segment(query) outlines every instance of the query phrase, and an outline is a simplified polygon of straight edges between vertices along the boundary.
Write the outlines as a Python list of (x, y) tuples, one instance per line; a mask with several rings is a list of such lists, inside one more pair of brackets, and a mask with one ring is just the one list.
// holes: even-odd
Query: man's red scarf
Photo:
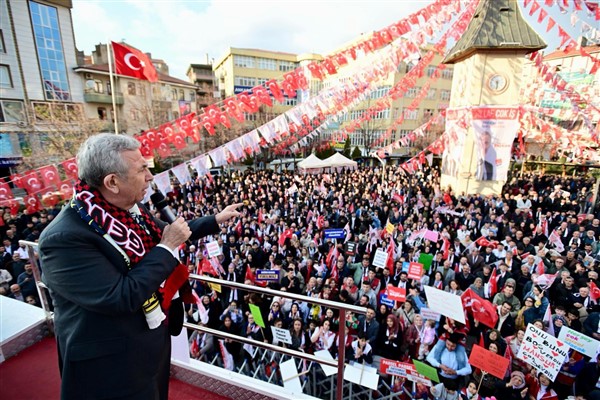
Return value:
[[(125, 260), (129, 268), (134, 268), (142, 259), (148, 251), (160, 243), (162, 233), (151, 216), (147, 214), (145, 208), (141, 207), (139, 216), (146, 225), (147, 230), (134, 220), (133, 216), (129, 211), (118, 208), (106, 201), (99, 191), (93, 189), (84, 182), (80, 181), (75, 186), (74, 202), (70, 205), (77, 209), (82, 219), (86, 220), (90, 219), (95, 222), (90, 224), (100, 234), (109, 236), (112, 240), (126, 255)], [(188, 281), (189, 275), (187, 267), (179, 263), (165, 282), (164, 286), (158, 289), (162, 296), (161, 306), (165, 312), (169, 310), (172, 298), (179, 289), (185, 303), (195, 303)]]

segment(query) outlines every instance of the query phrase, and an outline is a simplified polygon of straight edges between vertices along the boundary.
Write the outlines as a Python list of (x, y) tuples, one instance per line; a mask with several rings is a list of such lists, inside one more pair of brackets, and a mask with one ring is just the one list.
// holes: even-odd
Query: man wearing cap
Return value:
[(473, 371), (469, 363), (465, 348), (460, 343), (464, 336), (455, 332), (449, 336), (447, 340), (440, 340), (429, 353), (426, 359), (429, 364), (434, 367), (439, 369), (442, 382), (450, 380), (457, 381), (460, 376), (468, 376)]

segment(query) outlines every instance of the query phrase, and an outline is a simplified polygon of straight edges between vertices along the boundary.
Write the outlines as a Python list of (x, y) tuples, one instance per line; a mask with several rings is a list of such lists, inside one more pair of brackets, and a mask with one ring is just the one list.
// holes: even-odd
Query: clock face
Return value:
[(498, 74), (494, 74), (489, 78), (488, 83), (488, 88), (492, 91), (498, 93), (502, 92), (503, 91), (507, 88), (508, 84), (508, 80), (504, 75)]

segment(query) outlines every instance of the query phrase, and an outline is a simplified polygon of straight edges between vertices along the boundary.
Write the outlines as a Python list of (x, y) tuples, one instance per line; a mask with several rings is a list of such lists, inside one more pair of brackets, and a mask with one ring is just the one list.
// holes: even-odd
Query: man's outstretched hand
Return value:
[(241, 206), (243, 203), (237, 203), (228, 206), (216, 215), (216, 222), (219, 224), (226, 222), (232, 218), (240, 216), (240, 212), (236, 209)]

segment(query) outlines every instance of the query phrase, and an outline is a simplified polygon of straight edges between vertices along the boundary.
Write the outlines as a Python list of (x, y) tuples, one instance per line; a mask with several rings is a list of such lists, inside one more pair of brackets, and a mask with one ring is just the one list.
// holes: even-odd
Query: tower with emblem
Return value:
[(442, 62), (455, 65), (450, 102), (446, 117), (446, 139), (442, 162), (441, 185), (443, 189), (450, 186), (456, 194), (464, 193), (499, 194), (506, 181), (512, 143), (515, 137), (518, 125), (519, 94), (522, 82), (522, 72), (526, 54), (545, 48), (546, 44), (524, 19), (515, 0), (481, 0), (479, 5), (466, 31)]

